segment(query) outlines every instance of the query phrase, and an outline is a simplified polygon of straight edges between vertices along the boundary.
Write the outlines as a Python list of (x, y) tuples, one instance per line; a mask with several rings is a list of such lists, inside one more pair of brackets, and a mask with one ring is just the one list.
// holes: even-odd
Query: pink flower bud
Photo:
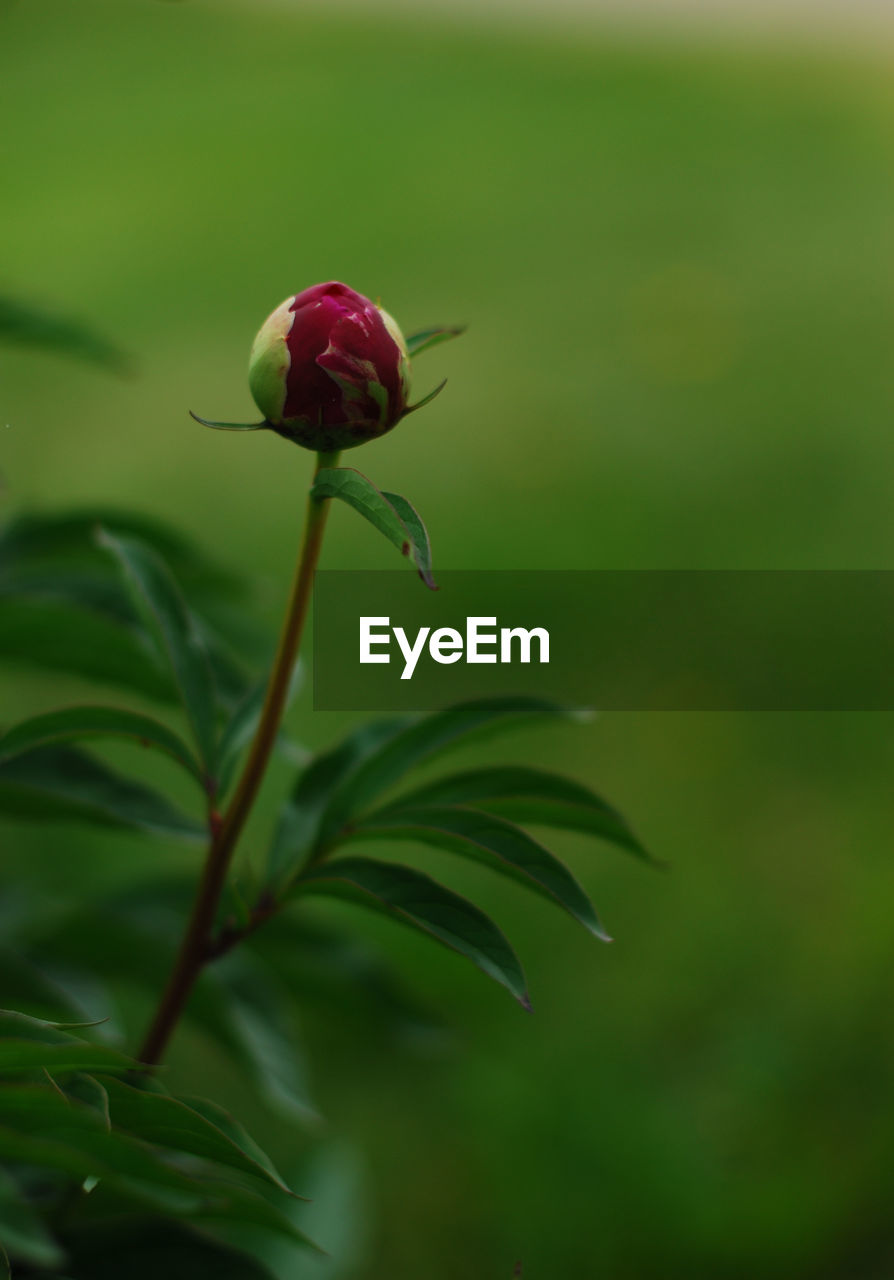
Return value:
[(314, 286), (286, 300), (268, 318), (255, 339), (250, 357), (249, 382), (255, 402), (269, 424), (280, 434), (305, 447), (324, 453), (353, 447), (387, 433), (408, 412), (409, 360), (402, 332), (387, 312), (342, 283), (330, 282)]

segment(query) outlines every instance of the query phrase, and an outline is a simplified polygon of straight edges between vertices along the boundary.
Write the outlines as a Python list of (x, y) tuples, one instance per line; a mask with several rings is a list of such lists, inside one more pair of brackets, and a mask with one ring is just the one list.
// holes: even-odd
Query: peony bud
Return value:
[(268, 318), (255, 338), (250, 358), (249, 381), (252, 395), (267, 423), (280, 434), (305, 447), (326, 453), (352, 447), (385, 434), (409, 411), (409, 359), (404, 336), (391, 316), (371, 301), (338, 281), (316, 285), (284, 301)]

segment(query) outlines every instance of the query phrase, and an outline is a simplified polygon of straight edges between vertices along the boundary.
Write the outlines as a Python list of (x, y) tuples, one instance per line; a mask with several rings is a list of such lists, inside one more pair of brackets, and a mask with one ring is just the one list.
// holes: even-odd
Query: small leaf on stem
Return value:
[(429, 541), (424, 524), (408, 500), (389, 494), (385, 494), (376, 488), (368, 478), (354, 468), (324, 468), (318, 472), (310, 495), (317, 498), (337, 498), (345, 502), (361, 514), (405, 555), (411, 556), (423, 581), (432, 590), (437, 589), (431, 574), (431, 555)]

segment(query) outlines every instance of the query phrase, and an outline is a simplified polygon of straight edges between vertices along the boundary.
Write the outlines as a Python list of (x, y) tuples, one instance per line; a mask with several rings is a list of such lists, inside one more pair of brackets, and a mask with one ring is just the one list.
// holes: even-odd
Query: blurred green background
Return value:
[[(894, 84), (886, 52), (656, 41), (415, 17), (140, 0), (25, 0), (0, 6), (4, 290), (88, 321), (136, 356), (138, 376), (116, 381), (87, 366), (9, 347), (0, 352), (0, 454), (6, 511), (110, 502), (171, 519), (254, 582), (257, 616), (273, 626), (287, 585), (310, 458), (271, 436), (212, 436), (185, 416), (251, 417), (244, 367), (254, 330), (283, 296), (333, 277), (381, 300), (406, 329), (465, 320), (468, 336), (419, 360), (416, 391), (451, 380), (438, 402), (362, 454), (362, 468), (421, 507), (442, 568), (889, 568), (894, 537), (894, 239)], [(556, 838), (618, 941), (603, 948), (515, 888), (420, 852), (417, 861), (479, 895), (525, 957), (536, 1011), (529, 1019), (469, 966), (367, 916), (328, 909), (383, 949), (454, 1029), (448, 1053), (410, 1054), (335, 1010), (308, 1010), (306, 1036), (328, 1134), (362, 1155), (368, 1234), (352, 1274), (360, 1280), (501, 1280), (523, 1258), (525, 1280), (579, 1277), (886, 1277), (894, 1274), (892, 1223), (894, 878), (891, 845), (894, 728), (889, 715), (636, 715), (516, 738), (497, 757), (566, 768), (616, 801), (672, 870), (658, 875), (572, 837)], [(3, 876), (73, 900), (189, 857), (142, 839), (4, 825)], [(178, 1083), (219, 1091), (288, 1165), (329, 1138), (283, 1130), (199, 1042), (183, 1036), (172, 1061)], [(324, 561), (330, 567), (393, 567), (392, 553), (343, 510), (333, 518)], [(2, 720), (68, 701), (78, 686), (16, 670), (2, 677)], [(351, 718), (311, 713), (306, 693), (291, 712), (295, 735), (313, 746), (327, 744)], [(281, 766), (267, 786), (259, 834), (288, 780)]]

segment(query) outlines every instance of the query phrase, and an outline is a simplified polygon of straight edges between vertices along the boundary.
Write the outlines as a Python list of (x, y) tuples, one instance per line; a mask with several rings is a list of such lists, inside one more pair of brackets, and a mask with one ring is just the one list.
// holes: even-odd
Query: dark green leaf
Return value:
[(0, 738), (0, 763), (39, 747), (91, 737), (111, 736), (128, 738), (145, 746), (155, 746), (174, 759), (196, 778), (201, 780), (201, 769), (187, 746), (173, 731), (149, 716), (106, 706), (77, 706), (37, 716), (18, 724)]
[(266, 679), (257, 684), (240, 703), (230, 718), (222, 734), (218, 749), (217, 776), (220, 795), (225, 794), (229, 788), (241, 753), (253, 736), (259, 722), (266, 694), (268, 683)]
[(364, 724), (334, 748), (312, 758), (299, 775), (292, 793), (281, 813), (269, 858), (270, 875), (274, 885), (278, 886), (297, 870), (319, 840), (321, 818), (334, 791), (361, 763), (411, 722), (406, 718)]
[(38, 1215), (20, 1193), (15, 1183), (9, 1175), (0, 1170), (0, 1242), (13, 1258), (36, 1267), (56, 1268), (62, 1263), (64, 1255), (57, 1243), (52, 1239)]
[(507, 818), (515, 822), (569, 829), (598, 837), (624, 848), (648, 860), (649, 855), (619, 812), (584, 785), (557, 774), (521, 766), (495, 766), (472, 770), (427, 783), (397, 799), (382, 812), (423, 805), (469, 805)]
[(376, 488), (368, 478), (353, 468), (325, 468), (318, 472), (310, 494), (318, 498), (337, 498), (351, 506), (363, 516), (406, 556), (411, 556), (424, 582), (432, 589), (436, 589), (430, 570), (430, 549), (422, 522), (414, 511), (412, 528), (404, 519), (387, 496)]
[(156, 1204), (170, 1212), (187, 1214), (191, 1221), (229, 1220), (253, 1224), (303, 1243), (306, 1238), (274, 1203), (233, 1179), (230, 1167), (202, 1155), (194, 1166), (178, 1167), (166, 1160), (157, 1148), (113, 1127), (110, 1132), (98, 1111), (62, 1094), (52, 1086), (12, 1085), (0, 1087), (0, 1154), (11, 1161), (60, 1170), (77, 1178), (94, 1177), (143, 1203)]
[(5, 661), (70, 673), (111, 686), (127, 688), (152, 699), (173, 700), (176, 696), (172, 683), (147, 639), (136, 626), (55, 594), (0, 595), (0, 634), (2, 638), (1, 658)]
[(330, 1014), (334, 1010), (353, 1020), (361, 1019), (373, 1028), (378, 1039), (386, 1038), (422, 1054), (437, 1052), (448, 1047), (451, 1037), (443, 1018), (418, 997), (370, 943), (350, 932), (335, 930), (301, 912), (280, 912), (254, 937), (250, 946), (268, 960), (301, 1008), (313, 1004)]
[(51, 1086), (23, 1085), (0, 1086), (0, 1156), (12, 1162), (58, 1170), (78, 1179), (93, 1177), (112, 1180), (136, 1192), (139, 1199), (163, 1206), (171, 1211), (196, 1212), (203, 1204), (203, 1188), (198, 1182), (160, 1159), (150, 1148), (123, 1134), (107, 1131), (103, 1118), (93, 1109), (68, 1098)]
[(105, 1046), (80, 1043), (49, 1045), (40, 1045), (32, 1041), (20, 1041), (5, 1038), (0, 1044), (0, 1074), (8, 1075), (43, 1070), (58, 1074), (67, 1072), (120, 1070), (127, 1071), (133, 1069), (135, 1063), (124, 1055)]
[[(276, 980), (276, 975), (257, 957), (245, 952), (234, 952), (217, 962), (209, 973), (205, 999), (194, 1011), (195, 1019), (230, 1051), (252, 1080), (255, 1086), (270, 1105), (304, 1123), (319, 1120), (319, 1114), (309, 1095), (304, 1054), (297, 1036), (295, 1019), (288, 993)], [(224, 998), (212, 1002), (211, 995), (215, 986)]]
[[(106, 527), (151, 545), (170, 567), (180, 583), (188, 587), (191, 594), (242, 599), (246, 593), (244, 582), (231, 570), (212, 561), (176, 528), (156, 518), (121, 508), (94, 506), (58, 512), (42, 513), (28, 512), (15, 516), (0, 529), (0, 582), (21, 569), (42, 570), (59, 575), (81, 569), (115, 586), (120, 597), (126, 600), (120, 589), (118, 575), (107, 556), (96, 544), (95, 535), (98, 527)], [(128, 607), (123, 616), (131, 616), (132, 610)]]
[(54, 1074), (82, 1071), (103, 1070), (109, 1072), (125, 1072), (133, 1069), (135, 1064), (132, 1059), (110, 1047), (92, 1043), (73, 1033), (73, 1029), (8, 1010), (0, 1010), (0, 1074), (9, 1075), (44, 1070)]
[(128, 370), (130, 361), (120, 349), (78, 321), (48, 313), (10, 297), (0, 297), (0, 341), (36, 347), (56, 353), (82, 358), (122, 373)]
[[(265, 962), (243, 947), (210, 965), (195, 988), (185, 1017), (230, 1056), (250, 1083), (254, 1092), (289, 1117), (306, 1122), (319, 1116), (308, 1094), (305, 1063), (289, 991)], [(37, 938), (35, 944), (43, 956), (68, 958), (69, 962), (100, 964), (120, 979), (148, 992), (151, 998), (157, 998), (158, 977), (169, 970), (189, 904), (191, 887), (185, 880), (160, 893), (156, 886), (144, 885), (96, 906), (74, 912)]]
[[(246, 1134), (239, 1143), (204, 1114), (182, 1100), (152, 1091), (147, 1091), (114, 1079), (107, 1079), (102, 1082), (108, 1096), (111, 1121), (117, 1129), (126, 1131), (148, 1143), (197, 1156), (260, 1178), (291, 1194), (289, 1190), (268, 1159), (259, 1152), (261, 1159), (247, 1153), (251, 1141)], [(225, 1113), (221, 1113), (230, 1131), (243, 1133)]]
[(190, 1096), (185, 1096), (178, 1099), (224, 1134), (244, 1155), (250, 1163), (259, 1167), (263, 1176), (293, 1197), (294, 1193), (279, 1173), (270, 1158), (250, 1136), (241, 1124), (226, 1110), (208, 1099)]
[[(33, 1016), (71, 1023), (90, 1023), (94, 1018), (109, 1016), (109, 1002), (104, 987), (87, 976), (69, 961), (57, 972), (47, 957), (41, 956), (39, 961), (17, 949), (0, 945), (0, 1000), (6, 1007), (20, 1009)], [(0, 1013), (0, 1035), (4, 1023)]]
[[(219, 792), (222, 796), (229, 789), (241, 753), (253, 737), (260, 719), (269, 682), (266, 676), (251, 688), (234, 710), (223, 731), (218, 748), (218, 765), (217, 772)], [(287, 707), (300, 686), (303, 676), (303, 667), (300, 661), (295, 664), (290, 683)], [(277, 746), (287, 751), (294, 747), (281, 733), (277, 741)]]
[(591, 932), (606, 941), (610, 940), (602, 927), (586, 894), (565, 866), (544, 847), (519, 828), (501, 818), (469, 808), (441, 806), (393, 809), (386, 814), (370, 816), (348, 832), (347, 841), (359, 839), (410, 839), (480, 861), (554, 900)]
[(246, 676), (221, 637), (230, 635), (254, 656), (261, 656), (256, 636), (246, 627), (244, 610), (235, 613), (231, 607), (246, 597), (244, 583), (228, 570), (221, 570), (171, 527), (145, 516), (103, 507), (48, 515), (27, 514), (12, 519), (0, 531), (0, 624), (4, 657), (82, 674), (106, 683), (123, 685), (169, 700), (177, 695), (158, 646), (148, 634), (117, 564), (96, 543), (95, 530), (102, 525), (149, 543), (163, 557), (190, 598), (212, 612), (216, 625), (196, 619), (222, 693), (238, 700), (246, 688)]
[(470, 959), (479, 969), (509, 990), (525, 1009), (531, 1010), (520, 963), (509, 943), (493, 922), (475, 906), (422, 873), (403, 866), (362, 858), (339, 858), (333, 862), (302, 875), (293, 887), (295, 895), (318, 894), (340, 898), (375, 909), (413, 926)]
[(354, 819), (384, 792), (399, 781), (409, 770), (454, 746), (493, 731), (546, 717), (568, 714), (554, 702), (527, 697), (508, 697), (476, 700), (458, 704), (408, 722), (401, 729), (386, 737), (379, 748), (365, 758), (343, 778), (332, 794), (320, 824), (319, 843), (322, 847), (335, 837), (343, 824)]
[(283, 1210), (262, 1196), (240, 1187), (229, 1187), (226, 1194), (206, 1199), (201, 1208), (189, 1217), (196, 1224), (206, 1223), (225, 1237), (227, 1227), (232, 1224), (250, 1224), (319, 1252), (319, 1248), (292, 1220)]
[(409, 357), (414, 357), (433, 347), (463, 334), (468, 326), (462, 325), (460, 326), (437, 326), (418, 331), (410, 335), (405, 339)]
[(13, 1037), (17, 1039), (52, 1045), (72, 1042), (78, 1038), (71, 1034), (70, 1027), (84, 1024), (65, 1024), (36, 1017), (15, 1010), (3, 1008), (0, 1012), (0, 1038)]
[[(67, 1078), (61, 1086), (65, 1095), (87, 1106), (96, 1112), (101, 1118), (105, 1129), (110, 1132), (112, 1125), (108, 1093), (103, 1084), (93, 1075), (78, 1073)], [(59, 1084), (54, 1078), (53, 1083)]]
[(271, 1238), (256, 1231), (242, 1229), (238, 1234), (228, 1231), (228, 1238), (268, 1267), (276, 1280), (347, 1280), (358, 1276), (369, 1259), (370, 1195), (364, 1162), (359, 1153), (342, 1141), (333, 1141), (314, 1148), (310, 1161), (301, 1161), (300, 1182), (311, 1193), (307, 1202), (291, 1201), (284, 1210), (292, 1220), (325, 1248), (326, 1256), (323, 1260), (281, 1237)]
[(103, 529), (99, 535), (101, 544), (109, 549), (118, 560), (152, 622), (169, 662), (205, 768), (213, 776), (215, 751), (215, 695), (208, 655), (196, 622), (187, 607), (173, 578), (163, 560), (148, 546), (132, 539), (118, 537)]
[(155, 792), (108, 769), (98, 761), (74, 748), (49, 746), (12, 759), (0, 765), (0, 812), (13, 817), (49, 821), (81, 821), (93, 824), (133, 828), (191, 840), (204, 839), (205, 829), (181, 813)]

